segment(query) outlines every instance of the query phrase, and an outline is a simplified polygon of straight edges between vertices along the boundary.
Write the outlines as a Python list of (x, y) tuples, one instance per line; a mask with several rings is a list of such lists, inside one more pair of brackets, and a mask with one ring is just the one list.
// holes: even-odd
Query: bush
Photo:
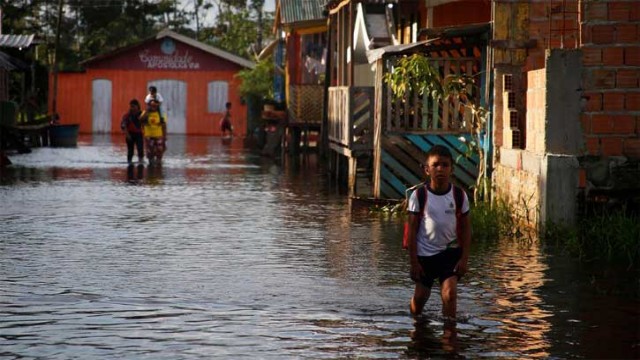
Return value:
[(630, 270), (640, 259), (640, 222), (638, 218), (621, 212), (604, 213), (587, 217), (580, 219), (575, 227), (551, 223), (546, 226), (541, 237), (545, 242), (558, 245), (571, 254), (578, 257), (582, 260), (589, 261), (599, 260), (611, 262), (624, 261)]

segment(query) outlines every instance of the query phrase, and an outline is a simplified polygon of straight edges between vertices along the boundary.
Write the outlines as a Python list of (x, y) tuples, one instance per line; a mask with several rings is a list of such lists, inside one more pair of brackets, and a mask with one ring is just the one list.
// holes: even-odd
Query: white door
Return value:
[(92, 133), (110, 133), (112, 130), (112, 115), (111, 111), (112, 107), (112, 84), (110, 80), (102, 79), (97, 79), (92, 81)]
[(182, 134), (186, 133), (186, 109), (187, 87), (185, 82), (177, 80), (162, 79), (149, 82), (147, 87), (152, 86), (156, 86), (158, 93), (162, 96), (164, 101), (161, 106), (161, 110), (167, 121), (167, 132), (170, 134)]
[(207, 94), (208, 104), (208, 113), (224, 113), (226, 110), (226, 103), (228, 100), (228, 83), (224, 81), (213, 81), (208, 83), (208, 90)]

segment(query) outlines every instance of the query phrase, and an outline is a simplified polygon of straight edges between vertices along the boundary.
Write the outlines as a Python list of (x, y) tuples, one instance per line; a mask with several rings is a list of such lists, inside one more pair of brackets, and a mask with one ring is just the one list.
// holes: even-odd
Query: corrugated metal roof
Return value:
[(323, 13), (325, 0), (280, 0), (280, 5), (282, 24), (289, 24), (301, 22), (326, 19), (326, 17)]
[(25, 48), (31, 45), (34, 39), (34, 35), (20, 35), (0, 34), (0, 47), (20, 48)]

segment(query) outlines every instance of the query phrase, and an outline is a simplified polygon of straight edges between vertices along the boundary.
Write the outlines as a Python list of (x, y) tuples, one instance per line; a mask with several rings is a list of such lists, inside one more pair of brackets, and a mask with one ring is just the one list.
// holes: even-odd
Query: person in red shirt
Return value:
[(121, 130), (126, 134), (127, 152), (127, 159), (128, 163), (132, 163), (133, 154), (135, 145), (137, 149), (138, 159), (141, 164), (144, 160), (144, 153), (142, 128), (142, 124), (140, 119), (141, 113), (140, 105), (137, 99), (132, 99), (129, 104), (130, 107), (128, 112), (123, 115), (121, 123)]

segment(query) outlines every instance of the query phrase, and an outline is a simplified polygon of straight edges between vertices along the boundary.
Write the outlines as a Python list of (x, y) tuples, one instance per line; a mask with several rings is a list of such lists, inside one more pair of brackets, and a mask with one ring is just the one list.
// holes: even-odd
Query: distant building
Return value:
[(233, 122), (236, 133), (246, 133), (246, 107), (241, 101), (238, 89), (241, 81), (234, 76), (241, 70), (254, 67), (253, 62), (170, 31), (165, 29), (154, 37), (133, 45), (91, 58), (83, 62), (84, 72), (60, 72), (57, 110), (62, 124), (79, 123), (81, 133), (102, 133), (119, 132), (121, 115), (127, 110), (129, 101), (135, 97), (142, 103), (150, 85), (156, 86), (163, 99), (162, 110), (167, 116), (168, 132), (176, 134), (215, 135), (220, 133), (218, 124), (225, 110), (225, 102), (233, 103)]

